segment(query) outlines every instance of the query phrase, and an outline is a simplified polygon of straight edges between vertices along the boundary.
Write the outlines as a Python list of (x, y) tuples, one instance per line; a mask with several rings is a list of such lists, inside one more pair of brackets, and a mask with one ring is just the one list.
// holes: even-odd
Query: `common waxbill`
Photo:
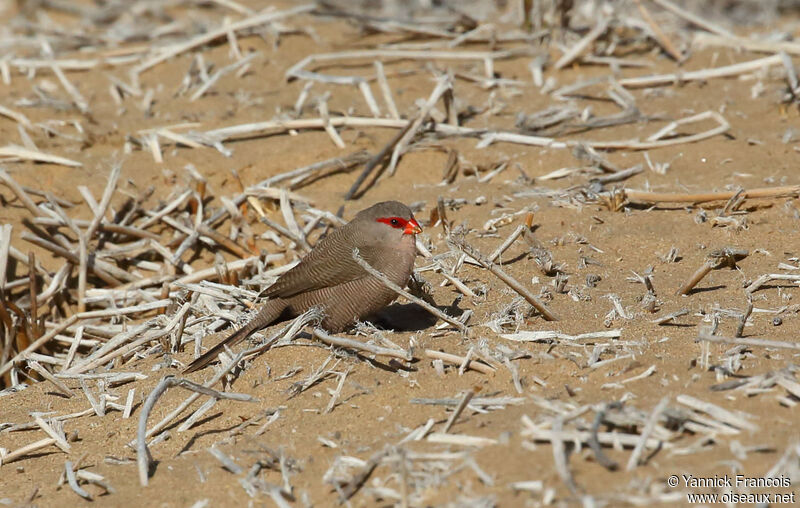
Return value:
[(337, 333), (359, 320), (385, 307), (397, 296), (394, 292), (360, 266), (353, 258), (353, 251), (357, 248), (362, 258), (396, 284), (402, 287), (406, 284), (413, 270), (416, 248), (414, 236), (422, 230), (409, 208), (398, 201), (384, 201), (376, 204), (358, 213), (352, 221), (334, 230), (318, 243), (300, 263), (282, 275), (263, 293), (269, 299), (247, 324), (191, 363), (183, 372), (187, 373), (201, 369), (216, 358), (226, 346), (232, 347), (256, 331), (269, 325), (281, 317), (288, 318), (295, 317), (315, 306), (321, 307), (325, 316), (320, 325), (330, 332)]

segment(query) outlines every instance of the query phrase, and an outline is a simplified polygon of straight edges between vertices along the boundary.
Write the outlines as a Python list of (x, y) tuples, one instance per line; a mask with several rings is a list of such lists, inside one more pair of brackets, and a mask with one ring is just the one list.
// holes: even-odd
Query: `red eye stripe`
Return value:
[(376, 222), (381, 222), (390, 226), (397, 229), (405, 229), (408, 221), (400, 217), (384, 217), (382, 218), (378, 218)]

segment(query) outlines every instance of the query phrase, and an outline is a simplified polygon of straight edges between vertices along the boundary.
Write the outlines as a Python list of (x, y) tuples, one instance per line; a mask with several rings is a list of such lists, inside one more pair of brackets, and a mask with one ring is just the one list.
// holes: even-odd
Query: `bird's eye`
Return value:
[(375, 220), (387, 225), (395, 229), (403, 229), (406, 225), (407, 221), (400, 217), (382, 217)]

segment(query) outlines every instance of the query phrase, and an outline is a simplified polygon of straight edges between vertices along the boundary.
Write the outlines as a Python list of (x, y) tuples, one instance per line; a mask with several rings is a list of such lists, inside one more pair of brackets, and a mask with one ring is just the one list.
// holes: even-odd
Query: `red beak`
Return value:
[(412, 217), (407, 223), (404, 230), (404, 234), (417, 234), (422, 232), (422, 228), (419, 225), (417, 221)]

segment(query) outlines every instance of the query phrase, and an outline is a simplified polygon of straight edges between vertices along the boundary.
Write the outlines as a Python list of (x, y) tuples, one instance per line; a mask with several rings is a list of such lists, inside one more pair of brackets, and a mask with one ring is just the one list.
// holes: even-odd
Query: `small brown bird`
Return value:
[(316, 245), (300, 263), (282, 275), (264, 294), (269, 298), (254, 318), (240, 329), (191, 363), (183, 372), (187, 373), (201, 369), (216, 358), (226, 346), (232, 347), (256, 331), (269, 325), (278, 319), (295, 317), (315, 306), (320, 306), (325, 314), (321, 326), (330, 332), (338, 333), (358, 320), (386, 307), (397, 295), (376, 278), (364, 270), (353, 258), (353, 251), (357, 248), (362, 258), (396, 284), (402, 287), (406, 284), (413, 270), (416, 249), (415, 236), (421, 229), (409, 208), (398, 201), (386, 201), (374, 205), (358, 213), (352, 221), (334, 230)]

